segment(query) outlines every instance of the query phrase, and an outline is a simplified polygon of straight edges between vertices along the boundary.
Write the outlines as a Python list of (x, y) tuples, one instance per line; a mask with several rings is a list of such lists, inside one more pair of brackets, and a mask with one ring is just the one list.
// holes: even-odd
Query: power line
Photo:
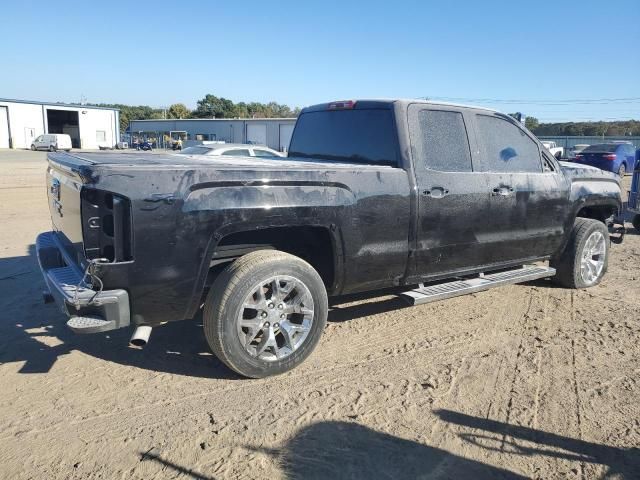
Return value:
[(433, 100), (460, 102), (506, 104), (539, 105), (555, 105), (559, 106), (564, 105), (620, 105), (640, 103), (640, 97), (607, 98), (587, 99), (542, 100), (510, 99), (480, 98), (452, 97), (423, 97)]

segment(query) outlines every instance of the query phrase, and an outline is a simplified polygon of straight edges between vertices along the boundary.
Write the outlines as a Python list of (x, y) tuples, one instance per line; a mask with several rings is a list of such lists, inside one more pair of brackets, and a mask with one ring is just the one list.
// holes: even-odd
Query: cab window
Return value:
[(478, 134), (478, 140), (483, 166), (483, 170), (493, 172), (534, 172), (538, 173), (542, 171), (540, 152), (536, 143), (525, 132), (509, 121), (499, 117), (477, 114), (476, 119)]
[(417, 158), (422, 159), (426, 167), (432, 170), (451, 172), (472, 172), (472, 166), (468, 137), (463, 117), (461, 112), (432, 110), (425, 109), (419, 112), (418, 116), (419, 130), (419, 137), (415, 143)]

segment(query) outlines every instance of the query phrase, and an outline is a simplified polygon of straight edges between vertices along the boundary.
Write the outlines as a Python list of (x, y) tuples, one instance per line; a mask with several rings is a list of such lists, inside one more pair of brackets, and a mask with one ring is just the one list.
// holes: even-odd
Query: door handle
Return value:
[(433, 198), (442, 198), (449, 194), (449, 190), (444, 188), (444, 187), (435, 186), (428, 190), (423, 190), (423, 195), (432, 197)]
[(492, 191), (492, 196), (510, 196), (514, 191), (513, 187), (507, 186), (501, 186), (494, 188)]

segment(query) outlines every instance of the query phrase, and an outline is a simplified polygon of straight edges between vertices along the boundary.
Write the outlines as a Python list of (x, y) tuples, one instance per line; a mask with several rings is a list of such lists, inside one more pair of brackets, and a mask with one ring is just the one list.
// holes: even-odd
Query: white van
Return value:
[(45, 150), (54, 151), (61, 150), (70, 151), (72, 147), (71, 137), (67, 134), (44, 134), (36, 138), (31, 145), (31, 150)]

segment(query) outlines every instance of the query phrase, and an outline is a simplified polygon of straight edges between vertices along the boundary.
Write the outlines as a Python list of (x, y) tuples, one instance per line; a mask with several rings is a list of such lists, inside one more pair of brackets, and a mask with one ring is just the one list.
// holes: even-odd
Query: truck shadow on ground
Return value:
[[(46, 286), (39, 269), (34, 245), (29, 245), (29, 255), (0, 259), (0, 359), (0, 363), (24, 362), (19, 372), (24, 374), (49, 372), (59, 358), (76, 350), (103, 360), (150, 370), (189, 376), (235, 380), (242, 378), (230, 370), (212, 354), (206, 342), (202, 329), (202, 318), (200, 313), (192, 320), (170, 322), (154, 329), (149, 342), (142, 350), (130, 348), (128, 342), (133, 329), (126, 328), (100, 334), (76, 335), (66, 327), (67, 318), (61, 313), (55, 304), (42, 304), (42, 292)], [(388, 298), (381, 301), (346, 307), (334, 306), (330, 309), (329, 322), (341, 322), (365, 316), (405, 307), (405, 303), (396, 298)]]
[[(65, 326), (66, 318), (54, 304), (43, 305), (41, 293), (45, 287), (37, 262), (34, 246), (29, 245), (29, 255), (0, 259), (0, 363), (24, 362), (19, 373), (47, 373), (60, 357), (76, 350), (104, 360), (149, 370), (189, 376), (235, 380), (242, 378), (230, 370), (212, 354), (206, 342), (202, 329), (202, 319), (200, 314), (192, 320), (173, 322), (154, 328), (150, 341), (142, 350), (129, 348), (128, 342), (133, 329), (127, 328), (101, 334), (85, 335), (76, 335)], [(369, 294), (353, 295), (332, 299), (328, 322), (343, 322), (409, 307), (405, 301), (393, 295), (401, 290), (393, 289)], [(550, 281), (538, 280), (528, 284), (541, 288), (555, 288)]]
[[(606, 471), (604, 478), (636, 479), (640, 468), (640, 450), (636, 448), (625, 449), (594, 443), (533, 429), (472, 416), (449, 410), (436, 410), (435, 414), (442, 421), (448, 423), (462, 440), (481, 450), (465, 450), (468, 456), (462, 457), (442, 449), (373, 430), (353, 422), (324, 421), (305, 426), (280, 448), (244, 446), (249, 450), (269, 456), (279, 467), (287, 479), (352, 479), (405, 478), (514, 479), (529, 478), (520, 473), (487, 464), (469, 457), (485, 450), (482, 456), (486, 457), (486, 450), (495, 451), (494, 460), (504, 464), (513, 463), (514, 456), (542, 458), (574, 462), (576, 471), (584, 469), (587, 464), (603, 466)], [(213, 479), (205, 473), (179, 465), (152, 452), (140, 453), (141, 461), (154, 461), (164, 470), (170, 470), (194, 479)], [(531, 467), (525, 462), (519, 462), (520, 469)]]

